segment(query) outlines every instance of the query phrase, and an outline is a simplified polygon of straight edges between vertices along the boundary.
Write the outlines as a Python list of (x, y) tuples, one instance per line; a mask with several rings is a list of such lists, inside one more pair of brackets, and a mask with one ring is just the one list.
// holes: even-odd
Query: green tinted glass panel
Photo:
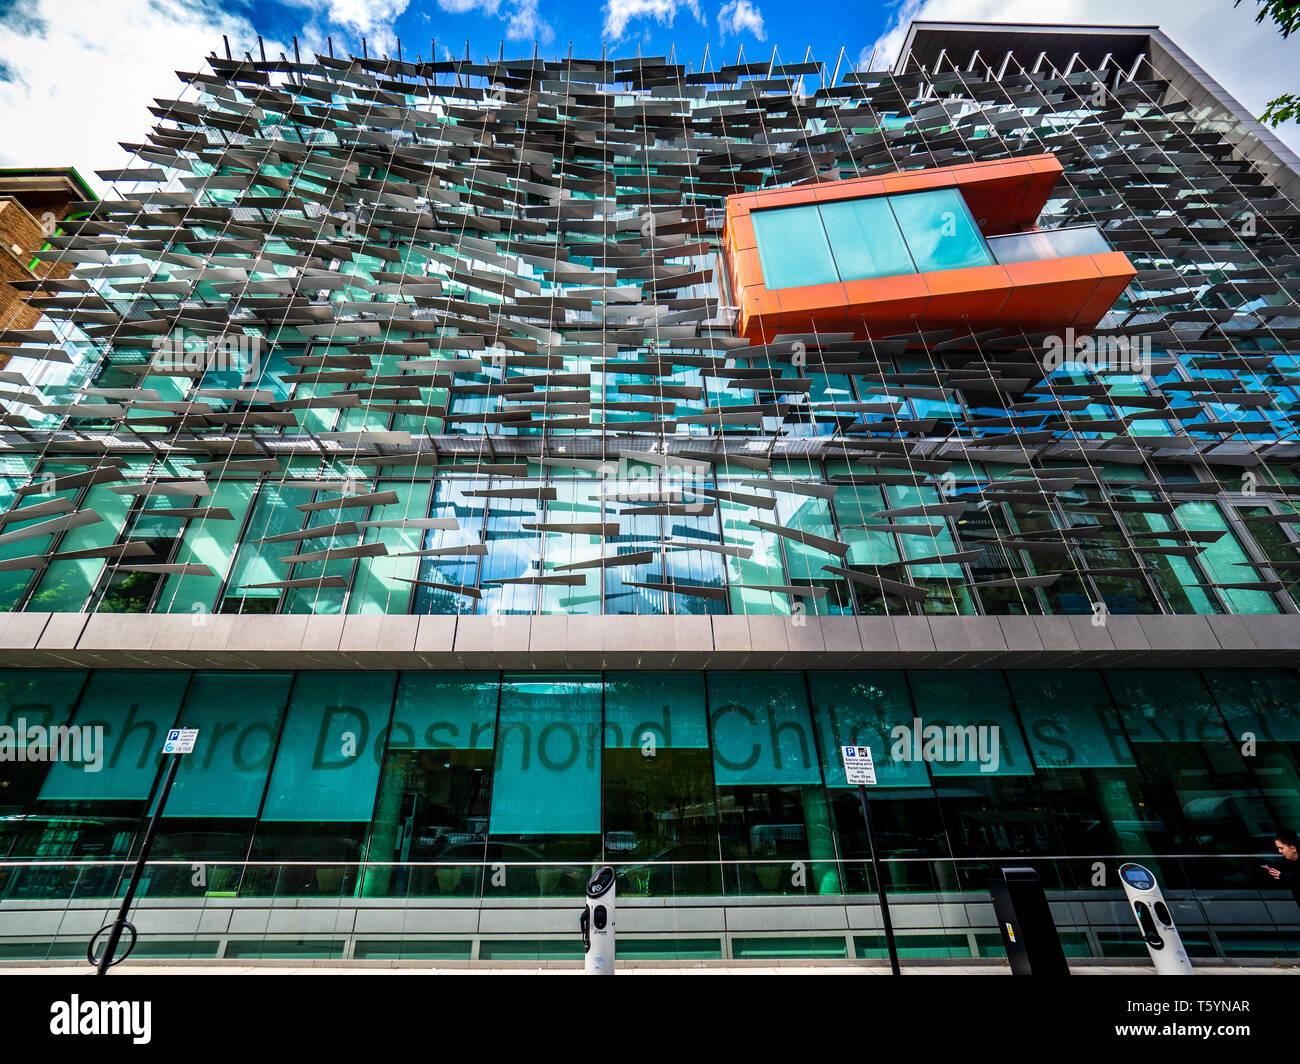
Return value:
[[(178, 563), (208, 566), (212, 574), (193, 573), (169, 575), (166, 579), (158, 600), (157, 612), (191, 613), (196, 625), (203, 625), (202, 614), (213, 612), (215, 597), (237, 547), (241, 525), (247, 513), (257, 485), (255, 481), (220, 481), (213, 486), (213, 493), (205, 503), (215, 514), (223, 509), (231, 512), (231, 519), (209, 516), (192, 519), (187, 526), (175, 559)], [(264, 534), (258, 531), (253, 538)]]
[(378, 864), (366, 871), (364, 893), (368, 895), (449, 894), (478, 896), (482, 888), (482, 874), (476, 863), (483, 859), (488, 819), (493, 741), (499, 686), (496, 673), (405, 673), (400, 678), (368, 850), (371, 862), (438, 862), (438, 866), (423, 865), (407, 868)]
[(1081, 768), (1130, 767), (1135, 762), (1106, 688), (1097, 672), (1036, 670), (1007, 674), (1036, 764), (1040, 768)]
[(571, 676), (550, 678), (544, 677), (503, 681), (489, 830), (492, 835), (594, 835), (600, 833), (600, 767), (601, 685), (596, 677)]
[(897, 727), (912, 725), (914, 714), (904, 675), (900, 672), (844, 673), (809, 673), (809, 683), (825, 778), (828, 787), (847, 787), (840, 747), (847, 745), (865, 745), (871, 748), (879, 787), (924, 787), (930, 784), (924, 761), (896, 760), (891, 757), (892, 734)]
[(918, 271), (925, 272), (989, 265), (993, 260), (960, 193), (955, 188), (930, 190), (888, 198)]
[(619, 888), (622, 893), (648, 895), (717, 893), (721, 887), (718, 868), (700, 862), (718, 857), (718, 840), (712, 755), (709, 751), (703, 674), (639, 672), (606, 674), (603, 770), (603, 840), (606, 860), (680, 862), (671, 867), (628, 869)]
[[(40, 565), (33, 561), (20, 568), (0, 571), (0, 610), (8, 611), (14, 609)], [(13, 561), (24, 559), (40, 558), (46, 555), (52, 542), (52, 535), (43, 535), (10, 539), (0, 546), (0, 560)], [(4, 527), (3, 535), (9, 537), (20, 531), (42, 524), (49, 518), (38, 518), (14, 521)], [(48, 503), (61, 498), (73, 502), (77, 493), (75, 489), (68, 489), (49, 495), (42, 494), (40, 501)], [(42, 474), (42, 478), (82, 471), (75, 467), (68, 467), (55, 472)], [(26, 507), (34, 504), (30, 498), (22, 500)]]
[(757, 241), (765, 286), (768, 290), (831, 283), (839, 280), (826, 235), (821, 223), (816, 205), (755, 211), (750, 215)]
[[(82, 610), (104, 567), (105, 560), (96, 556), (53, 561), (42, 574), (39, 583), (25, 609), (34, 611), (77, 612)], [(109, 488), (99, 486), (91, 488), (82, 504), (83, 508), (92, 510), (104, 520), (72, 529), (64, 534), (57, 545), (60, 553), (70, 553), (108, 547), (115, 542), (125, 521), (132, 502), (131, 496), (113, 492)]]
[(927, 760), (934, 776), (1033, 775), (1033, 771), (1002, 674), (994, 672), (918, 672), (911, 674), (911, 686), (918, 719), (908, 729), (893, 736), (891, 755), (896, 759)]
[(66, 670), (32, 670), (9, 669), (0, 671), (0, 725), (15, 727), (21, 721), (26, 721), (28, 725), (45, 727), (64, 723), (71, 716), (75, 702), (87, 675), (84, 671)]
[(638, 673), (607, 673), (605, 690), (604, 743), (605, 748), (644, 748), (649, 743), (655, 747), (676, 748), (708, 748), (708, 738), (702, 677), (697, 673)]
[(396, 673), (300, 673), (297, 678), (270, 782), (262, 820), (271, 821), (354, 822), (371, 820), (386, 730), (389, 722)]
[(1, 670), (0, 675), (0, 749), (5, 749), (8, 755), (0, 759), (0, 855), (4, 854), (6, 846), (3, 816), (22, 813), (27, 803), (38, 794), (49, 768), (49, 762), (17, 758), (17, 751), (32, 748), (33, 737), (43, 734), (38, 729), (56, 728), (67, 723), (88, 674), (82, 671), (44, 670)]
[[(1190, 531), (1222, 533), (1218, 539), (1200, 544), (1201, 548), (1197, 560), (1212, 582), (1228, 584), (1252, 580), (1248, 557), (1228, 525), (1217, 504), (1209, 501), (1184, 502), (1175, 509), (1174, 517), (1181, 527)], [(1228, 587), (1221, 590), (1233, 613), (1265, 614), (1281, 612), (1281, 607), (1270, 592)]]
[(167, 817), (249, 818), (256, 817), (273, 757), (282, 714), (292, 681), (291, 673), (195, 673), (178, 724), (200, 729), (194, 753), (184, 756), (166, 806)]
[[(824, 499), (785, 493), (778, 496), (776, 522), (784, 527), (828, 539), (836, 539), (835, 530), (831, 520), (829, 502)], [(825, 578), (827, 574), (822, 571), (824, 564), (838, 564), (838, 558), (818, 548), (793, 539), (787, 539), (784, 545), (788, 575), (793, 580), (813, 580)]]
[[(408, 555), (421, 547), (424, 531), (418, 528), (377, 527), (366, 530), (366, 543), (383, 543), (389, 553), (375, 557), (358, 559), (357, 570), (347, 608), (349, 613), (377, 614), (406, 612), (413, 586), (408, 581), (417, 576), (418, 558)], [(430, 481), (383, 483), (380, 488), (393, 490), (399, 496), (396, 503), (373, 508), (370, 520), (398, 520), (424, 517), (428, 514)]]
[(1233, 744), (1213, 699), (1196, 673), (1178, 670), (1116, 670), (1105, 674), (1130, 741), (1134, 743), (1201, 743), (1225, 749)]
[(821, 775), (802, 673), (711, 673), (708, 677), (709, 708), (714, 740), (715, 778), (719, 786), (774, 784), (820, 784)]
[[(268, 550), (262, 540), (300, 530), (303, 525), (304, 514), (296, 509), (296, 505), (311, 498), (302, 491), (273, 483), (265, 483), (262, 488), (253, 509), (231, 575), (225, 596), (279, 598), (281, 589), (255, 588), (246, 585), (271, 583), (285, 579), (285, 567), (274, 560), (279, 554)], [(284, 549), (284, 555), (295, 553), (292, 549)]]
[(1300, 676), (1289, 670), (1260, 669), (1256, 670), (1206, 670), (1202, 673), (1234, 737), (1252, 733), (1261, 741), (1282, 742), (1300, 742)]
[(172, 727), (190, 676), (186, 672), (122, 671), (93, 672), (71, 723), (84, 736), (93, 736), (88, 746), (101, 752), (100, 768), (94, 771), (94, 762), (57, 762), (52, 765), (39, 797), (44, 800), (147, 799), (152, 787), (166, 730)]
[(886, 507), (882, 487), (875, 486), (843, 485), (836, 488), (834, 505), (840, 531), (840, 540), (850, 546), (846, 561), (850, 565), (885, 565), (900, 560), (896, 537), (889, 532), (869, 530), (864, 526), (884, 523), (873, 517), (875, 512)]
[(399, 684), (393, 722), (389, 737), (389, 749), (492, 749), (498, 694), (497, 673), (444, 674), (434, 673), (404, 673)]
[(915, 273), (916, 268), (885, 196), (821, 204), (819, 208), (840, 279), (845, 281)]

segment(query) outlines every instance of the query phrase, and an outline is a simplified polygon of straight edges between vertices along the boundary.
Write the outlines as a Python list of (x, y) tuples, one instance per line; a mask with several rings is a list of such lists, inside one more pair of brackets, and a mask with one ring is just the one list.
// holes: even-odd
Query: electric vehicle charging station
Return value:
[(615, 924), (616, 872), (611, 866), (603, 866), (589, 878), (586, 888), (586, 905), (580, 919), (584, 948), (584, 974), (603, 975), (614, 975), (615, 957)]
[(995, 876), (989, 877), (988, 884), (1004, 947), (1013, 975), (1069, 975), (1070, 971), (1044, 888), (1036, 871), (1031, 867), (1001, 867)]
[(1129, 903), (1138, 922), (1157, 974), (1164, 975), (1191, 975), (1194, 971), (1154, 875), (1143, 866), (1128, 862), (1120, 867), (1120, 877)]

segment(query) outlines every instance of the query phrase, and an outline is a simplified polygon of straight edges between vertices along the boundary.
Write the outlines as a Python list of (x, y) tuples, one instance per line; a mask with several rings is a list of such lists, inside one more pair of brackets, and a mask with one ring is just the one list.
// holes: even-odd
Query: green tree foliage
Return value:
[[(1261, 24), (1267, 17), (1277, 25), (1284, 39), (1300, 27), (1300, 0), (1256, 0), (1261, 5), (1255, 20)], [(1300, 112), (1300, 94), (1284, 94), (1270, 101), (1260, 118), (1261, 122), (1275, 127), (1283, 122), (1296, 120)], [(1235, 0), (1234, 6), (1240, 6), (1242, 0)]]

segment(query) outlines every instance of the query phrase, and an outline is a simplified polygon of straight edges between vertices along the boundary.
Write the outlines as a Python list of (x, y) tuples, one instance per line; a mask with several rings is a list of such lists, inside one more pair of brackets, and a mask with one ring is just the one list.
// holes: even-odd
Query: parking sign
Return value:
[(198, 728), (172, 729), (168, 731), (162, 750), (163, 754), (187, 754), (192, 752), (197, 738)]
[(866, 746), (841, 746), (842, 758), (847, 782), (851, 785), (876, 785), (877, 781), (871, 749)]

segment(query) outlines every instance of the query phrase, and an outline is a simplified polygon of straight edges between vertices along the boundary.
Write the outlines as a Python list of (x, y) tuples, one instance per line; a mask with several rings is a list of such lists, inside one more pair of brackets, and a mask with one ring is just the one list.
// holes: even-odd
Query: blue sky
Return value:
[(863, 42), (879, 33), (886, 13), (863, 3), (832, 3), (828, 9), (836, 17), (809, 20), (802, 5), (748, 0), (609, 0), (604, 5), (537, 0), (382, 0), (368, 4), (343, 0), (310, 5), (300, 0), (277, 0), (248, 10), (249, 20), (257, 31), (286, 42), (295, 34), (318, 44), (325, 34), (332, 36), (337, 49), (345, 44), (359, 52), (363, 35), (370, 50), (395, 55), (396, 39), (402, 40), (403, 55), (429, 57), (436, 39), (438, 57), (463, 57), (467, 46), (473, 59), (532, 56), (535, 43), (541, 55), (581, 55), (599, 55), (605, 46), (610, 57), (674, 53), (679, 62), (701, 65), (707, 48), (712, 62), (734, 62), (742, 47), (748, 59), (769, 58), (774, 45), (801, 58), (809, 46), (833, 63), (841, 46), (857, 45), (851, 57), (855, 62)]
[[(831, 70), (844, 49), (843, 69), (892, 63), (910, 19), (1160, 25), (1195, 59), (1256, 114), (1275, 95), (1300, 88), (1300, 38), (1284, 42), (1272, 27), (1254, 24), (1255, 0), (1234, 8), (1231, 0), (1009, 0), (819, 0), (816, 6), (801, 0), (303, 0), (0, 0), (0, 166), (76, 164), (84, 174), (125, 164), (118, 142), (141, 140), (151, 124), (147, 109), (154, 98), (179, 95), (175, 69), (197, 70), (207, 52), (220, 49), (223, 33), (236, 49), (256, 52), (256, 36), (263, 35), (270, 55), (290, 49), (295, 34), (306, 55), (332, 37), (336, 51), (359, 50), (364, 36), (371, 54), (394, 54), (400, 37), (404, 58), (429, 57), (436, 39), (439, 59), (469, 53), (475, 59), (532, 56), (535, 43), (541, 56), (586, 55), (669, 55), (698, 69), (707, 53), (713, 65), (733, 63), (741, 52), (750, 61), (770, 59), (774, 46), (784, 61), (800, 61), (808, 48)], [(1294, 147), (1300, 146), (1300, 126), (1277, 131)]]

